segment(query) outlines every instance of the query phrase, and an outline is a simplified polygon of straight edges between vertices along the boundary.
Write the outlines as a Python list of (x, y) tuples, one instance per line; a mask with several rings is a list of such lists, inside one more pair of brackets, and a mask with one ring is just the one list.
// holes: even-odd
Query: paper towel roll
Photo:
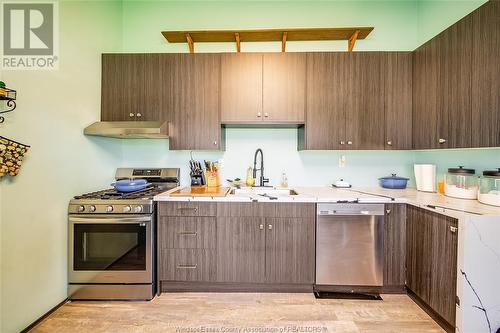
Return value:
[(415, 164), (414, 167), (415, 176), (417, 189), (418, 191), (431, 192), (436, 192), (436, 165), (430, 164)]

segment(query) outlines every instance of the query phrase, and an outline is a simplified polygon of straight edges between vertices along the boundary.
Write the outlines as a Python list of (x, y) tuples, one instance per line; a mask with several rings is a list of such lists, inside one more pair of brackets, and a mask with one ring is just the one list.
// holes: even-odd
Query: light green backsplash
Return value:
[(440, 151), (442, 150), (424, 151), (419, 151), (415, 152), (415, 163), (429, 163), (437, 165), (437, 169), (438, 179), (442, 179), (443, 175), (447, 172), (447, 169), (452, 167), (463, 166), (467, 168), (472, 168), (476, 169), (476, 175), (482, 175), (483, 170), (492, 170), (500, 167), (500, 149), (494, 148), (496, 149), (470, 149), (450, 150)]
[[(60, 70), (53, 72), (2, 72), (0, 78), (19, 91), (18, 109), (7, 116), (6, 124), (0, 125), (0, 134), (32, 144), (19, 177), (12, 181), (7, 179), (0, 180), (0, 236), (1, 332), (10, 333), (19, 331), (66, 297), (67, 267), (67, 201), (75, 194), (100, 188), (112, 180), (114, 169), (118, 166), (169, 166), (182, 168), (182, 183), (189, 182), (186, 166), (190, 155), (187, 151), (168, 151), (168, 140), (117, 140), (82, 136), (82, 129), (100, 117), (100, 52), (188, 52), (185, 44), (167, 44), (159, 32), (163, 29), (207, 29), (297, 27), (319, 27), (367, 25), (376, 27), (368, 39), (356, 43), (356, 50), (412, 50), (424, 39), (437, 33), (474, 8), (479, 2), (463, 4), (450, 1), (421, 2), (413, 1), (218, 1), (61, 1), (60, 6)], [(394, 173), (411, 177), (413, 161), (438, 163), (440, 170), (463, 160), (477, 160), (476, 169), (498, 167), (499, 150), (455, 152), (335, 152), (327, 151), (296, 152), (296, 129), (230, 129), (227, 134), (227, 150), (223, 152), (194, 152), (194, 159), (223, 159), (224, 178), (244, 177), (246, 168), (250, 165), (256, 148), (263, 147), (267, 174), (276, 184), (283, 169), (287, 172), (291, 185), (325, 185), (340, 177), (362, 186), (376, 185), (378, 177)], [(346, 50), (346, 42), (299, 42), (286, 45), (288, 51), (323, 50)], [(242, 51), (278, 51), (279, 43), (242, 44)], [(198, 52), (234, 51), (234, 45), (228, 44), (195, 45)], [(344, 153), (347, 159), (346, 168), (338, 168), (338, 159)]]

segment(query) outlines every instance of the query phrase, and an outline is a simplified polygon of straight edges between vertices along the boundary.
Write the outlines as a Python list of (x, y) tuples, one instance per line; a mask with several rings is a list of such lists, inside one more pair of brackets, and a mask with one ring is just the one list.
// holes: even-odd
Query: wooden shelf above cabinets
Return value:
[(234, 30), (218, 30), (196, 31), (162, 31), (162, 35), (166, 38), (169, 43), (188, 43), (189, 47), (190, 53), (194, 53), (194, 44), (201, 42), (228, 42), (235, 43), (237, 52), (240, 52), (240, 46), (242, 42), (282, 42), (282, 52), (285, 52), (287, 41), (294, 41), (347, 40), (348, 51), (352, 51), (357, 40), (366, 38), (374, 28), (372, 27), (350, 27), (348, 28), (305, 28), (283, 29)]

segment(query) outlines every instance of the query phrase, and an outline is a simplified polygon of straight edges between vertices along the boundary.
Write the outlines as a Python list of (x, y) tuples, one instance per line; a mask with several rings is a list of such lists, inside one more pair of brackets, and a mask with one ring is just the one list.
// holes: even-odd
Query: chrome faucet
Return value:
[[(257, 149), (254, 156), (253, 171), (253, 178), (256, 179), (257, 171), (260, 171), (259, 186), (265, 186), (265, 183), (269, 183), (269, 179), (265, 178), (264, 177), (264, 168), (263, 153), (261, 148)], [(261, 158), (260, 169), (257, 169), (257, 157), (259, 152), (260, 152)]]

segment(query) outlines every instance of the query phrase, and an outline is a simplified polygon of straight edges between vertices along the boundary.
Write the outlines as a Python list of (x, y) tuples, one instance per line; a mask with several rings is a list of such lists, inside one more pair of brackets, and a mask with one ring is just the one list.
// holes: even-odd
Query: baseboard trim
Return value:
[(33, 329), (45, 319), (58, 309), (69, 301), (68, 297), (61, 302), (59, 303), (37, 319), (27, 327), (20, 332), (21, 333), (26, 333), (32, 330)]
[(450, 333), (455, 333), (456, 331), (454, 326), (449, 323), (440, 315), (431, 308), (417, 295), (412, 291), (409, 289), (407, 289), (407, 295), (423, 310), (441, 327), (447, 332)]
[(193, 282), (171, 281), (161, 281), (161, 292), (270, 292), (268, 293), (279, 292), (296, 293), (313, 292), (313, 284), (276, 284), (254, 283), (236, 283), (214, 282)]

